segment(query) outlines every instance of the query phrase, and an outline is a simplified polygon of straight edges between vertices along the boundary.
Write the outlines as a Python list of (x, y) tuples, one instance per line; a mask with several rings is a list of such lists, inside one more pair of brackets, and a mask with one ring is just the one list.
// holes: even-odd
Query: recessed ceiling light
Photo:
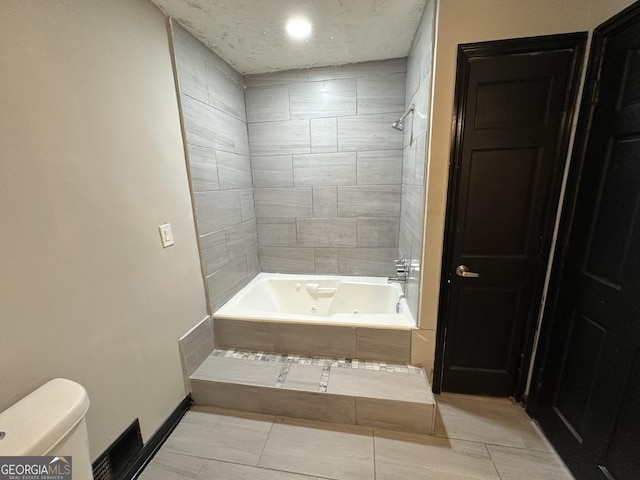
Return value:
[(310, 36), (312, 29), (311, 23), (305, 19), (296, 18), (289, 21), (286, 26), (286, 30), (289, 37), (298, 40), (302, 40), (307, 38)]

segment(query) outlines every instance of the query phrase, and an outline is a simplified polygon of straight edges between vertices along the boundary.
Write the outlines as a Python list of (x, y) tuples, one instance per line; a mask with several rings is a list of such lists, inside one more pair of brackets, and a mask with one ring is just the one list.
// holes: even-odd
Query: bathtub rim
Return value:
[[(412, 316), (402, 289), (398, 283), (388, 283), (386, 277), (353, 276), (341, 275), (291, 274), (261, 272), (212, 314), (213, 319), (236, 320), (260, 322), (298, 323), (299, 324), (370, 328), (412, 330), (418, 328), (416, 320)], [(338, 316), (351, 317), (357, 315), (361, 318), (373, 317), (379, 319), (385, 316), (397, 318), (394, 314), (335, 314), (325, 317), (315, 317), (311, 315), (263, 312), (244, 308), (237, 306), (247, 293), (258, 283), (270, 279), (286, 279), (297, 280), (301, 283), (315, 279), (322, 280), (341, 280), (348, 279), (349, 283), (358, 284), (368, 284), (389, 285), (399, 290), (400, 295), (399, 299), (403, 312), (401, 317), (407, 319), (407, 323), (398, 324), (394, 323), (358, 322), (344, 322), (330, 321), (332, 317)], [(236, 311), (228, 312), (235, 307)]]

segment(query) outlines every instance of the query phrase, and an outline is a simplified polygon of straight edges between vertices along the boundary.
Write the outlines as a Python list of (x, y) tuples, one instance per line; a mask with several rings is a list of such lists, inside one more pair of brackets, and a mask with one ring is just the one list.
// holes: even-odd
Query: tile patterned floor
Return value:
[(422, 368), (404, 364), (393, 364), (382, 362), (365, 361), (356, 359), (342, 359), (273, 354), (261, 352), (251, 352), (228, 349), (215, 349), (211, 356), (216, 357), (243, 360), (247, 360), (282, 363), (281, 369), (275, 387), (282, 387), (286, 381), (292, 365), (316, 366), (323, 367), (317, 391), (326, 393), (328, 385), (330, 374), (332, 368), (380, 371), (394, 373), (415, 373), (424, 376)]
[(267, 480), (464, 480), (572, 480), (572, 476), (536, 427), (520, 407), (505, 399), (444, 394), (437, 397), (439, 407), (436, 435), (431, 436), (393, 432), (369, 427), (339, 425), (263, 415), (247, 414), (205, 407), (195, 407), (190, 410), (140, 477), (140, 480), (237, 480), (244, 479)]

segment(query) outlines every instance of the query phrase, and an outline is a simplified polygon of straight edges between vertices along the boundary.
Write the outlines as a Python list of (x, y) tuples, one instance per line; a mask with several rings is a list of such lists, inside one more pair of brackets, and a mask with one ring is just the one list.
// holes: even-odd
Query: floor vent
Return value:
[(93, 476), (94, 480), (113, 480), (112, 472), (110, 463), (109, 458), (105, 453), (93, 464)]
[(138, 419), (135, 420), (125, 431), (93, 464), (93, 474), (94, 480), (120, 480), (120, 476), (128, 470), (127, 467), (133, 462), (143, 446), (140, 427)]

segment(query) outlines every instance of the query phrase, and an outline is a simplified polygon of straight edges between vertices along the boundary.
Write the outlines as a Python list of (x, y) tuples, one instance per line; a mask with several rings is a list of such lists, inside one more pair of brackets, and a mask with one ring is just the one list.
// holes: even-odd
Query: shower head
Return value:
[(402, 131), (404, 127), (404, 122), (403, 120), (399, 120), (394, 122), (391, 124), (391, 127), (397, 130)]
[(406, 116), (410, 113), (414, 112), (415, 108), (415, 104), (412, 104), (408, 110), (402, 115), (398, 121), (391, 123), (391, 127), (397, 130), (402, 131), (404, 128), (404, 120)]

